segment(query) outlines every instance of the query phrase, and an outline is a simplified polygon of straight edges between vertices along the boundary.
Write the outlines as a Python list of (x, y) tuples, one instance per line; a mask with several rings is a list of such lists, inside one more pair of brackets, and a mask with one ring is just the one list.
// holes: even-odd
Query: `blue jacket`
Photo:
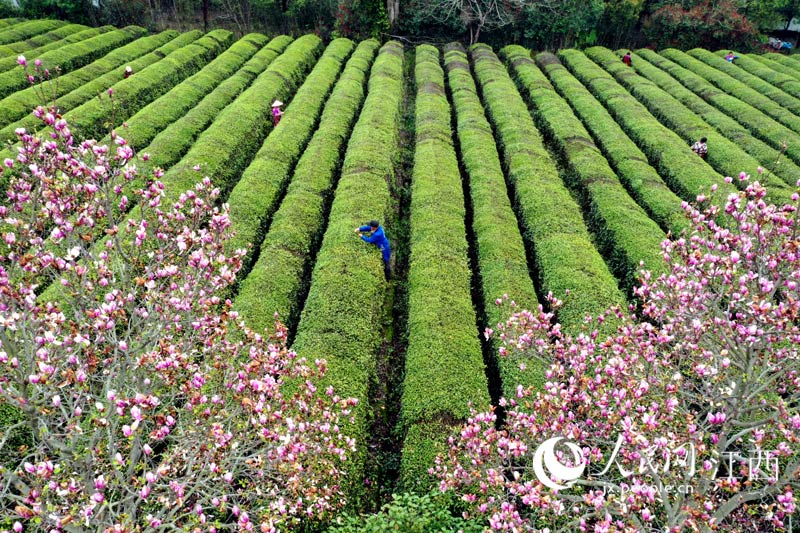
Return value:
[[(362, 235), (361, 238), (366, 242), (376, 245), (382, 253), (384, 262), (388, 263), (390, 261), (391, 251), (389, 240), (386, 238), (383, 227), (379, 226), (375, 232), (369, 235)], [(359, 232), (366, 232), (371, 231), (371, 227), (367, 225), (359, 228)]]

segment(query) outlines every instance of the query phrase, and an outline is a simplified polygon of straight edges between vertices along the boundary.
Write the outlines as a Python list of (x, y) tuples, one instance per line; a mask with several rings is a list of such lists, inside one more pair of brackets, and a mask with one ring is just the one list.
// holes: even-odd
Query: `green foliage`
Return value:
[[(408, 280), (408, 335), (400, 419), (400, 426), (405, 430), (419, 424), (443, 421), (445, 426), (454, 427), (468, 418), (470, 402), (479, 410), (489, 407), (488, 389), (470, 290), (471, 276), (468, 261), (468, 244), (466, 240), (465, 209), (461, 177), (451, 134), (450, 106), (446, 97), (438, 50), (430, 45), (416, 47), (415, 79), (417, 88), (415, 116), (416, 137), (410, 211), (410, 254)], [(428, 446), (417, 444), (403, 449), (399, 482), (404, 486), (424, 486), (427, 469), (432, 465), (430, 454), (424, 454), (424, 461), (419, 455), (420, 451), (435, 447), (437, 442), (443, 445), (450, 431), (446, 429), (426, 435), (435, 442)]]
[(446, 495), (436, 492), (421, 495), (410, 493), (394, 494), (391, 502), (384, 505), (379, 513), (367, 516), (344, 516), (337, 519), (337, 525), (328, 529), (326, 533), (386, 533), (390, 532), (409, 533), (452, 533), (459, 531), (466, 533), (480, 533), (484, 530), (480, 524), (465, 520), (452, 510), (453, 504)]
[(584, 224), (581, 211), (560, 179), (554, 163), (545, 149), (525, 104), (503, 66), (488, 46), (477, 45), (471, 48), (474, 69), (487, 111), (498, 137), (509, 181), (513, 187), (514, 202), (527, 240), (532, 244), (538, 282), (543, 293), (551, 292), (565, 302), (559, 313), (559, 320), (567, 330), (574, 333), (581, 330), (586, 315), (597, 316), (610, 306), (616, 305), (625, 306), (625, 300), (607, 266), (597, 251)]
[(641, 262), (657, 275), (663, 272), (664, 264), (660, 249), (666, 235), (638, 204), (631, 198), (579, 119), (574, 115), (569, 105), (555, 90), (530, 57), (530, 53), (524, 48), (513, 45), (503, 49), (501, 53), (510, 71), (533, 107), (539, 123), (555, 145), (571, 171), (568, 175), (571, 186), (578, 191), (591, 228), (596, 236), (599, 249), (607, 259), (611, 269), (631, 293), (637, 282)]
[[(234, 305), (249, 326), (258, 332), (273, 324), (273, 313), (277, 312), (285, 324), (294, 328), (299, 315), (298, 301), (304, 272), (308, 267), (324, 226), (325, 205), (341, 161), (341, 154), (365, 96), (366, 83), (369, 70), (379, 45), (374, 39), (361, 42), (351, 57), (325, 106), (317, 129), (296, 166), (285, 197), (269, 226), (269, 231), (264, 238), (257, 261), (245, 279), (241, 283)], [(295, 113), (287, 114), (281, 122), (283, 128)], [(242, 196), (237, 185), (232, 194)], [(298, 103), (299, 93), (291, 105)], [(282, 161), (277, 161), (279, 168), (283, 167)]]
[[(800, 71), (797, 70), (796, 64), (793, 60), (789, 65), (777, 60), (777, 58), (788, 59), (788, 56), (784, 56), (779, 54), (749, 54), (740, 56), (738, 61), (741, 63), (742, 56), (746, 58), (748, 64), (752, 64), (753, 61), (757, 62), (766, 67), (789, 78), (794, 81), (800, 81)], [(789, 83), (786, 78), (781, 78), (785, 81), (779, 83)], [(721, 51), (717, 53), (725, 53)], [(752, 69), (748, 71), (754, 72)]]
[(226, 30), (214, 30), (194, 42), (176, 50), (157, 62), (127, 78), (113, 84), (114, 100), (113, 112), (107, 98), (95, 98), (71, 110), (65, 115), (74, 130), (81, 132), (81, 136), (98, 138), (103, 136), (110, 128), (118, 125), (145, 105), (166, 92), (173, 86), (200, 69), (230, 45), (233, 39), (232, 33)]
[(0, 45), (0, 56), (7, 54), (17, 54), (23, 52), (30, 54), (37, 49), (47, 45), (53, 45), (54, 43), (65, 44), (63, 40), (73, 35), (91, 29), (86, 26), (77, 24), (67, 24), (56, 28), (48, 32), (3, 45)]
[[(118, 68), (110, 71), (104, 75), (95, 78), (59, 98), (56, 103), (61, 112), (65, 112), (75, 108), (94, 98), (124, 78), (124, 69)], [(160, 60), (172, 52), (197, 40), (203, 34), (198, 30), (182, 33), (164, 45), (149, 53), (127, 64), (136, 72)], [(22, 127), (30, 130), (34, 130), (41, 126), (41, 121), (31, 114), (28, 114), (0, 130), (0, 139), (15, 139), (15, 129)], [(4, 153), (0, 151), (0, 156), (6, 157)]]
[(209, 128), (200, 135), (183, 158), (165, 173), (161, 180), (170, 187), (166, 193), (168, 199), (174, 200), (197, 181), (199, 174), (193, 167), (198, 164), (202, 173), (211, 177), (214, 184), (224, 191), (229, 191), (236, 182), (256, 151), (260, 148), (271, 126), (270, 105), (275, 98), (284, 98), (293, 91), (314, 64), (323, 46), (321, 40), (313, 35), (306, 35), (294, 41), (281, 56), (275, 59), (247, 90), (237, 97), (235, 101), (220, 113)]
[[(57, 67), (63, 72), (71, 71), (91, 62), (112, 50), (142, 36), (146, 32), (143, 28), (131, 26), (126, 28), (106, 33), (47, 52), (40, 57), (44, 67), (53, 70)], [(24, 78), (23, 67), (18, 66), (12, 69), (0, 74), (0, 97), (4, 97), (27, 86), (29, 82)]]
[[(693, 49), (688, 52), (689, 55), (743, 83), (766, 99), (790, 111), (796, 115), (800, 113), (800, 100), (772, 83), (778, 81), (774, 76), (770, 76), (772, 80), (763, 80), (758, 76), (770, 71), (762, 67), (754, 66), (745, 57), (741, 57), (733, 64), (707, 50), (701, 49)], [(745, 68), (745, 64), (758, 70), (758, 75), (749, 72), (749, 69)], [(795, 88), (800, 87), (800, 83), (796, 83)], [(724, 55), (726, 51), (720, 51)]]
[(525, 8), (520, 24), (527, 46), (537, 49), (547, 49), (554, 50), (566, 47), (591, 45), (596, 42), (598, 24), (604, 11), (604, 0), (563, 0), (558, 2), (550, 2), (544, 3), (532, 2)]
[(742, 50), (750, 50), (757, 45), (757, 31), (753, 24), (739, 11), (737, 3), (732, 0), (704, 0), (699, 2), (683, 2), (689, 5), (683, 5), (679, 2), (662, 2), (662, 6), (653, 10), (643, 23), (643, 32), (650, 42), (658, 48), (673, 46), (684, 49), (702, 47), (715, 49), (726, 47)]
[[(462, 160), (469, 179), (469, 190), (473, 211), (472, 223), (476, 241), (478, 265), (487, 326), (492, 327), (506, 318), (507, 310), (495, 304), (495, 300), (506, 294), (523, 309), (534, 309), (538, 303), (534, 288), (529, 274), (524, 245), (510, 201), (492, 130), (485, 116), (465, 52), (460, 46), (450, 45), (445, 54), (445, 64), (454, 107)], [(503, 396), (514, 397), (517, 384), (528, 386), (543, 383), (543, 370), (532, 363), (528, 365), (528, 371), (521, 371), (518, 364), (510, 364), (506, 358), (499, 358), (498, 363), (501, 375)], [(493, 337), (492, 349), (496, 355), (499, 344)]]
[[(5, 57), (0, 57), (0, 72), (4, 72), (17, 66), (17, 54), (23, 53), (28, 59), (34, 59), (41, 56), (43, 53), (102, 34), (115, 29), (111, 26), (105, 26), (98, 28), (90, 28), (71, 33), (62, 39), (33, 48), (24, 46), (32, 40), (23, 41), (19, 43), (12, 43), (8, 45), (0, 46), (0, 56), (8, 55)], [(78, 25), (68, 25), (63, 28), (73, 27)]]
[(389, 29), (389, 23), (385, 5), (383, 0), (340, 0), (337, 9), (334, 30), (334, 36), (349, 37), (356, 39), (373, 38), (381, 38)]
[[(367, 427), (369, 382), (375, 376), (375, 355), (383, 340), (382, 329), (385, 284), (381, 257), (374, 246), (369, 246), (354, 235), (353, 228), (373, 218), (387, 220), (392, 213), (389, 183), (393, 180), (398, 153), (401, 102), (403, 95), (403, 47), (397, 41), (391, 41), (383, 46), (373, 66), (369, 82), (367, 99), (351, 135), (328, 221), (328, 226), (314, 266), (311, 286), (300, 321), (294, 347), (301, 356), (327, 360), (328, 370), (322, 386), (332, 385), (339, 396), (357, 398), (359, 403), (354, 412), (357, 427), (348, 431), (355, 439), (359, 450), (355, 456), (349, 457), (350, 485), (346, 487), (350, 501), (357, 503), (363, 487), (364, 464), (369, 437)], [(390, 238), (392, 228), (387, 228)]]
[(603, 106), (595, 98), (560, 62), (557, 57), (549, 53), (541, 53), (536, 56), (537, 63), (548, 76), (551, 82), (580, 118), (591, 133), (595, 142), (616, 171), (628, 190), (646, 210), (662, 229), (678, 235), (689, 225), (681, 205), (681, 199), (671, 191), (656, 171), (647, 161), (646, 155), (636, 146)]
[(19, 409), (4, 402), (0, 402), (0, 441), (7, 438), (8, 440), (4, 447), (4, 451), (12, 451), (9, 455), (3, 456), (0, 460), (0, 469), (5, 468), (14, 469), (22, 458), (25, 456), (24, 450), (33, 444), (33, 436), (29, 426), (22, 424), (25, 420), (24, 414)]
[(600, 21), (597, 26), (598, 40), (601, 43), (615, 48), (630, 40), (633, 32), (638, 24), (645, 4), (645, 0), (605, 0), (605, 6)]
[(5, 45), (44, 34), (66, 25), (66, 22), (55, 20), (33, 20), (24, 22), (5, 29), (0, 30), (0, 44)]
[[(748, 128), (756, 136), (780, 151), (784, 142), (787, 144), (786, 153), (794, 162), (800, 164), (800, 135), (795, 132), (800, 131), (800, 119), (783, 110), (778, 106), (743, 84), (718, 71), (713, 72), (705, 64), (678, 50), (668, 49), (661, 52), (660, 55), (696, 75), (692, 77), (684, 76), (682, 71), (669, 68), (668, 64), (663, 63), (659, 67), (665, 69), (700, 96), (716, 106)], [(783, 122), (765, 113), (755, 103), (771, 110), (773, 115), (783, 115)], [(781, 122), (796, 123), (798, 129)], [(715, 87), (711, 78), (715, 79), (719, 86)]]
[[(48, 83), (44, 91), (48, 97), (57, 101), (62, 112), (69, 108), (66, 104), (61, 108), (60, 97), (116, 69), (118, 79), (122, 79), (124, 66), (135, 59), (148, 53), (174, 39), (180, 34), (176, 31), (171, 30), (153, 36), (143, 37), (112, 51), (108, 54), (92, 63), (58, 77), (57, 82)], [(42, 104), (41, 98), (42, 88), (37, 86), (15, 92), (0, 101), (0, 126), (4, 127), (12, 122), (28, 115), (35, 106)], [(13, 139), (13, 128), (9, 133), (0, 130), (1, 140)], [(96, 94), (112, 84), (101, 86), (91, 93)]]
[[(182, 117), (168, 125), (151, 140), (149, 145), (140, 151), (150, 153), (149, 166), (167, 169), (180, 160), (190, 148), (195, 139), (214, 121), (218, 114), (235, 100), (285, 49), (293, 40), (287, 36), (279, 36), (270, 41), (270, 43), (259, 51), (235, 73), (220, 84)], [(139, 118), (135, 116), (128, 121), (129, 126), (134, 127)], [(140, 128), (140, 143), (146, 138), (145, 128)], [(143, 119), (146, 125), (151, 119), (144, 114)], [(168, 94), (161, 98), (167, 98)]]
[(676, 194), (687, 201), (693, 201), (697, 195), (706, 194), (713, 183), (717, 183), (720, 187), (735, 191), (730, 185), (724, 183), (724, 177), (718, 174), (704, 161), (691, 151), (690, 146), (686, 141), (664, 126), (641, 104), (621, 86), (606, 72), (585, 56), (582, 52), (575, 50), (564, 50), (559, 52), (559, 56), (573, 74), (577, 78), (604, 104), (615, 119), (631, 138), (655, 165), (662, 177)]
[(96, 20), (97, 10), (92, 0), (19, 0), (19, 5), (24, 16), (31, 18), (53, 18), (63, 20), (67, 20), (84, 24), (90, 24)]
[[(640, 76), (621, 62), (611, 51), (604, 48), (593, 48), (586, 51), (588, 56), (608, 71), (658, 118), (676, 133), (682, 136), (687, 145), (705, 136), (708, 138), (709, 151), (705, 160), (721, 174), (728, 176), (736, 176), (743, 171), (754, 174), (762, 163), (752, 157), (736, 144), (714, 130), (711, 126), (676, 99), (647, 79)], [(769, 189), (770, 199), (779, 203), (789, 201), (794, 190), (781, 180), (773, 176), (758, 177)], [(723, 194), (734, 193), (734, 188), (718, 183)], [(765, 165), (771, 162), (765, 160)]]
[[(263, 145), (245, 171), (229, 197), (231, 225), (236, 235), (226, 243), (230, 251), (253, 245), (245, 261), (245, 265), (239, 276), (249, 271), (255, 251), (262, 240), (269, 221), (277, 208), (277, 203), (291, 176), (291, 172), (309, 140), (326, 99), (333, 87), (345, 62), (355, 46), (349, 39), (336, 39), (326, 49), (321, 58), (292, 99), (278, 127), (272, 130)], [(280, 99), (289, 99), (289, 90), (275, 96)]]
[[(654, 64), (669, 65), (670, 72), (681, 75), (687, 82), (696, 81), (695, 87), (708, 86), (708, 91), (703, 94), (713, 95), (719, 92), (697, 76), (651, 51), (644, 49), (634, 56), (633, 67), (636, 72), (654, 83), (678, 100), (698, 116), (712, 126), (726, 138), (734, 142), (752, 156), (762, 163), (765, 168), (774, 173), (790, 185), (795, 184), (800, 173), (800, 167), (784, 156), (779, 151), (753, 136), (750, 131), (724, 112), (724, 106), (720, 109), (711, 105), (666, 72), (654, 66)], [(720, 97), (730, 102), (735, 107), (737, 100), (720, 93)]]
[(123, 136), (136, 151), (147, 145), (158, 134), (193, 108), (209, 93), (221, 83), (232, 76), (260, 49), (267, 43), (267, 37), (260, 34), (248, 34), (240, 39), (196, 73), (176, 85), (165, 94), (148, 104), (126, 121), (127, 126)]

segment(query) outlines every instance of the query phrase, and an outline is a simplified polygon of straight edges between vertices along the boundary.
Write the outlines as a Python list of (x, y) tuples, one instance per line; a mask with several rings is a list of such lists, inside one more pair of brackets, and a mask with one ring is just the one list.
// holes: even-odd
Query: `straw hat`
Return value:
[(284, 105), (281, 101), (277, 100), (276, 100), (272, 103), (272, 107), (279, 107)]

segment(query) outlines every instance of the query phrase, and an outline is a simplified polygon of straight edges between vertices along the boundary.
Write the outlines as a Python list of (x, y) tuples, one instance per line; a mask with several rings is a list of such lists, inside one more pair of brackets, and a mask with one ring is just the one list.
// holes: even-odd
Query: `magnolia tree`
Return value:
[[(501, 400), (507, 416), (499, 430), (495, 412), (474, 413), (458, 436), (451, 438), (449, 456), (440, 458), (433, 471), (439, 476), (442, 490), (455, 489), (469, 505), (471, 516), (484, 516), (493, 530), (526, 531), (660, 532), (701, 531), (751, 532), (791, 531), (800, 471), (800, 328), (800, 243), (797, 194), (790, 205), (779, 207), (766, 203), (764, 189), (755, 181), (744, 191), (726, 198), (723, 206), (685, 207), (694, 227), (683, 237), (663, 242), (663, 255), (671, 271), (655, 280), (645, 271), (637, 291), (638, 312), (611, 311), (601, 318), (619, 321), (611, 337), (589, 332), (573, 337), (562, 331), (551, 313), (520, 311), (498, 327), (502, 356), (537, 360), (546, 367), (544, 388), (517, 391), (517, 397)], [(555, 312), (559, 302), (550, 298)]]
[[(206, 177), (173, 205), (162, 205), (161, 171), (142, 176), (124, 139), (115, 135), (112, 148), (73, 138), (66, 122), (45, 107), (34, 111), (48, 127), (41, 137), (18, 130), (21, 146), (16, 160), (5, 160), (1, 178), (12, 184), (0, 208), (0, 406), (10, 413), (0, 430), (0, 531), (276, 531), (325, 517), (342, 505), (341, 480), (354, 443), (341, 429), (350, 424), (353, 401), (315, 387), (325, 370), (324, 361), (308, 362), (286, 348), (284, 328), (267, 338), (246, 329), (220, 293), (234, 281), (244, 251), (226, 256), (222, 249), (229, 232), (228, 206), (217, 207), (217, 192)], [(136, 178), (146, 185), (129, 197), (122, 192)]]

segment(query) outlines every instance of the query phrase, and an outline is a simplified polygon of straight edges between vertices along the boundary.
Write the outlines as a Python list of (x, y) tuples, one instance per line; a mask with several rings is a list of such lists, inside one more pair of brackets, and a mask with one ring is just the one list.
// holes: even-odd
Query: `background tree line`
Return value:
[(166, 28), (225, 27), (242, 34), (250, 31), (297, 33), (315, 32), (323, 37), (344, 36), (353, 38), (403, 36), (413, 42), (482, 41), (497, 45), (514, 42), (539, 50), (600, 44), (615, 48), (625, 46), (736, 48), (740, 50), (756, 47), (766, 39), (763, 34), (785, 25), (800, 12), (800, 0), (0, 0), (0, 16), (20, 15), (31, 18), (53, 17), (86, 24), (142, 25), (154, 30)]

